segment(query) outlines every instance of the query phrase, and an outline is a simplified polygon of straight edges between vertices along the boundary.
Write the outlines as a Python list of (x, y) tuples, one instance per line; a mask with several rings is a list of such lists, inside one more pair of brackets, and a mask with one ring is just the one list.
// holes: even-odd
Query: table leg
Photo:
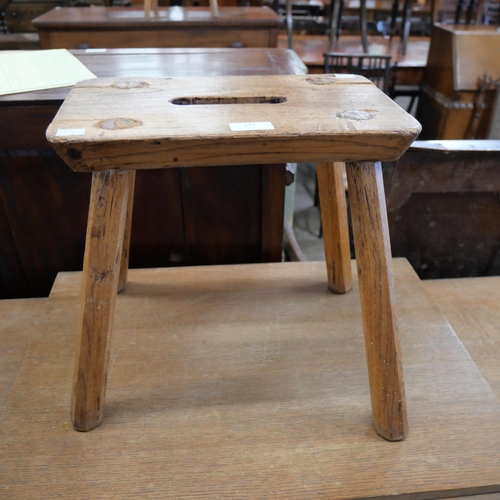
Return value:
[(329, 288), (338, 293), (345, 293), (352, 289), (352, 280), (348, 223), (343, 172), (343, 163), (317, 163), (316, 166), (318, 179), (319, 197), (321, 209), (321, 218), (323, 229), (325, 252)]
[(398, 441), (406, 438), (408, 430), (403, 375), (395, 303), (389, 235), (381, 167), (381, 163), (360, 162), (347, 164), (347, 173), (356, 255), (370, 387), (372, 407), (375, 428), (379, 435), (390, 441)]
[(77, 348), (74, 371), (71, 416), (74, 428), (80, 431), (88, 431), (99, 425), (103, 417), (111, 338), (119, 277), (119, 270), (130, 186), (130, 179), (134, 177), (132, 171), (109, 170), (93, 173), (82, 282), (78, 328)]
[(131, 229), (132, 224), (135, 181), (136, 171), (134, 170), (130, 172), (127, 208), (122, 251), (120, 263), (118, 293), (122, 292), (126, 287), (128, 274), (130, 251)]

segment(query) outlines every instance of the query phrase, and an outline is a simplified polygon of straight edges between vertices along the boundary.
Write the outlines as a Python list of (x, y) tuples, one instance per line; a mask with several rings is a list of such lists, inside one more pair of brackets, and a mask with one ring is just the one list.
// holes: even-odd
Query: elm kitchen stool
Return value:
[(102, 78), (81, 82), (73, 88), (47, 131), (47, 139), (73, 170), (93, 173), (80, 305), (78, 343), (73, 383), (72, 419), (75, 430), (88, 431), (99, 425), (103, 417), (111, 335), (117, 291), (122, 290), (126, 284), (134, 176), (136, 169), (313, 161), (318, 162), (329, 288), (342, 294), (351, 288), (350, 261), (341, 162), (346, 162), (352, 213), (373, 416), (376, 431), (387, 440), (398, 442), (408, 435), (403, 377), (392, 280), (392, 267), (380, 161), (391, 161), (400, 157), (420, 132), (420, 124), (362, 76), (278, 75), (163, 79), (130, 79)]

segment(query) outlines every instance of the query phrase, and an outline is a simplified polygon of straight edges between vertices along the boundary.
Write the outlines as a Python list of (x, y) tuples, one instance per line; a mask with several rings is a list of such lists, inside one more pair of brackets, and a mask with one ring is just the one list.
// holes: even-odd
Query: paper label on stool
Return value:
[(271, 122), (244, 122), (240, 123), (229, 123), (231, 131), (238, 131), (269, 130), (274, 130), (274, 127)]
[(85, 128), (79, 129), (64, 129), (58, 128), (56, 134), (57, 137), (64, 136), (80, 136), (84, 135), (86, 130)]
[(356, 75), (352, 74), (334, 74), (335, 77), (341, 79), (349, 79), (356, 78)]
[(85, 50), (86, 53), (101, 53), (106, 52), (106, 48), (90, 48)]

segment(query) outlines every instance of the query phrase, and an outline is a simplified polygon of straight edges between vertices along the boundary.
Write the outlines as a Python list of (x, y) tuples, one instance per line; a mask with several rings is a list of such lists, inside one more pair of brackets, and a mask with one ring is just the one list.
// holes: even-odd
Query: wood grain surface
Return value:
[[(81, 82), (73, 88), (47, 131), (47, 138), (58, 153), (74, 170), (88, 171), (112, 168), (129, 169), (145, 169), (170, 167), (251, 164), (266, 162), (386, 160), (391, 161), (402, 155), (421, 130), (419, 123), (366, 79), (359, 76), (342, 80), (334, 76), (270, 75), (241, 77), (214, 77), (164, 80), (150, 79), (98, 79)], [(232, 131), (230, 123), (272, 123), (273, 129)], [(60, 129), (85, 129), (82, 136), (66, 136), (56, 133)]]
[[(232, 498), (435, 499), (499, 491), (500, 405), (443, 316), (431, 302), (408, 263), (396, 259), (394, 266), (400, 316), (411, 434), (403, 443), (388, 443), (377, 436), (372, 426), (357, 282), (351, 294), (329, 294), (324, 279), (324, 262), (130, 271), (128, 288), (118, 297), (106, 420), (94, 433), (74, 433), (69, 422), (68, 396), (71, 390), (72, 359), (80, 282), (79, 273), (60, 274), (47, 305), (47, 312), (33, 335), (1, 422), (0, 457), (0, 497), (10, 499), (35, 497), (39, 499), (66, 498)], [(498, 500), (498, 492), (484, 499)]]
[(123, 259), (122, 248), (129, 205), (128, 200), (131, 189), (130, 185), (134, 180), (134, 171), (115, 171), (97, 172), (93, 174), (84, 261), (78, 325), (77, 346), (73, 379), (73, 391), (71, 416), (75, 429), (85, 431), (95, 428), (102, 420), (105, 401), (107, 376), (109, 372), (109, 358), (115, 311), (116, 298), (120, 279), (121, 263)]
[(167, 27), (178, 26), (183, 28), (192, 27), (202, 28), (216, 26), (227, 27), (264, 26), (279, 27), (280, 18), (273, 10), (267, 7), (221, 7), (217, 18), (212, 18), (210, 8), (198, 7), (159, 7), (158, 16), (146, 17), (143, 6), (121, 7), (107, 7), (93, 6), (91, 7), (67, 7), (51, 10), (33, 20), (33, 25), (39, 29), (78, 29), (86, 28), (97, 29), (105, 27), (115, 28), (128, 28), (133, 25), (142, 28)]
[(405, 439), (408, 433), (408, 422), (397, 314), (393, 277), (390, 243), (381, 165), (380, 163), (346, 163), (346, 169), (351, 209), (363, 323), (374, 423), (377, 432), (386, 439), (396, 441)]
[(485, 277), (479, 278), (436, 280), (423, 281), (424, 286), (431, 298), (448, 320), (495, 393), (500, 397), (500, 286), (500, 277)]
[(33, 333), (42, 320), (47, 300), (48, 299), (6, 300), (0, 301), (0, 415), (2, 414), (7, 404), (24, 359), (27, 353)]
[(318, 187), (320, 192), (321, 222), (323, 226), (323, 233), (329, 289), (338, 293), (344, 293), (352, 289), (352, 278), (350, 256), (350, 243), (344, 180), (344, 164), (339, 162), (335, 163), (325, 163), (317, 162), (316, 169), (318, 180)]

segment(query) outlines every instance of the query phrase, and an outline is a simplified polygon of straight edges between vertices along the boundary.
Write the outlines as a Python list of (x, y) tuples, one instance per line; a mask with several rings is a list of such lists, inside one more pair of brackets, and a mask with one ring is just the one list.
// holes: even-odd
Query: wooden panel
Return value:
[(420, 276), (425, 279), (500, 274), (500, 205), (499, 200), (500, 172), (498, 168), (500, 151), (491, 151), (479, 141), (468, 150), (448, 150), (444, 142), (441, 150), (430, 150), (420, 149), (426, 142), (419, 142), (420, 148), (412, 148), (395, 164), (384, 164), (384, 171), (388, 212), (393, 255), (407, 257)]
[(500, 57), (498, 57), (500, 50), (500, 33), (495, 26), (468, 26), (464, 29), (460, 28), (454, 30), (454, 49), (453, 54), (455, 59), (454, 70), (454, 74), (455, 90), (460, 91), (468, 90), (475, 91), (478, 89), (478, 83), (483, 77), (486, 70), (488, 72), (488, 76), (494, 80), (500, 78)]
[[(25, 151), (23, 156), (13, 157), (3, 166), (0, 178), (1, 191), (10, 226), (29, 286), (25, 296), (40, 296), (47, 295), (59, 270), (79, 270), (82, 264), (90, 185), (90, 178), (89, 174), (79, 175), (74, 173), (51, 151), (35, 151)], [(10, 284), (18, 279), (19, 270), (11, 269), (2, 288), (9, 290)], [(8, 297), (18, 296), (8, 291)]]
[[(24, 297), (29, 295), (29, 283), (21, 261), (16, 243), (5, 207), (6, 203), (8, 204), (8, 200), (5, 200), (6, 193), (3, 188), (0, 192), (0, 229), (1, 241), (0, 276), (0, 300), (9, 298), (20, 297)], [(3, 183), (0, 175), (0, 185), (4, 184)], [(0, 164), (3, 159), (0, 156)]]
[(51, 148), (45, 137), (45, 132), (48, 126), (59, 109), (60, 103), (48, 103), (45, 105), (37, 105), (25, 105), (23, 104), (15, 106), (4, 105), (0, 106), (0, 150), (24, 150), (51, 149)]
[(193, 28), (169, 29), (167, 33), (164, 28), (160, 30), (140, 30), (136, 29), (100, 31), (79, 30), (71, 31), (49, 31), (41, 32), (41, 49), (65, 48), (69, 49), (90, 48), (128, 48), (153, 47), (164, 48), (203, 47), (212, 48), (225, 47), (276, 47), (276, 43), (270, 46), (270, 34), (268, 29), (227, 29)]
[(181, 185), (186, 237), (186, 250), (189, 261), (204, 264), (213, 264), (221, 261), (229, 263), (258, 262), (261, 254), (261, 247), (251, 243), (261, 240), (262, 217), (261, 212), (261, 196), (256, 194), (261, 192), (261, 169), (255, 165), (249, 166), (181, 169)]
[[(387, 161), (399, 158), (420, 132), (420, 124), (365, 78), (357, 75), (350, 79), (338, 79), (334, 76), (269, 75), (241, 77), (214, 77), (161, 80), (148, 78), (120, 80), (115, 78), (88, 80), (75, 86), (47, 131), (47, 139), (70, 167), (81, 172), (109, 168), (136, 169), (222, 165), (255, 164), (263, 161), (277, 163), (304, 161), (353, 161), (377, 158)], [(230, 123), (270, 122), (272, 127), (249, 130), (231, 130)], [(55, 135), (58, 129), (85, 128), (84, 136), (63, 137)]]
[(499, 491), (500, 404), (444, 318), (431, 303), (409, 265), (397, 260), (394, 264), (399, 305), (411, 434), (404, 443), (388, 443), (378, 437), (372, 427), (357, 285), (351, 293), (340, 296), (328, 292), (323, 262), (160, 270), (131, 270), (128, 290), (118, 298), (106, 418), (99, 430), (87, 435), (70, 429), (68, 412), (79, 280), (75, 275), (60, 274), (40, 329), (35, 333), (1, 422), (0, 467), (4, 478), (0, 491), (7, 498), (29, 498), (35, 489), (39, 500), (79, 496), (100, 499), (108, 497), (203, 498), (308, 498), (422, 500)]
[(135, 191), (134, 209), (132, 223), (132, 233), (130, 263), (130, 267), (137, 268), (174, 265), (191, 264), (197, 263), (188, 259), (186, 254), (182, 202), (179, 177), (180, 169), (137, 172)]
[(431, 88), (449, 98), (452, 99), (454, 95), (453, 53), (453, 36), (450, 31), (439, 26), (433, 26), (431, 33), (431, 42), (429, 50), (429, 55), (424, 75), (424, 82)]

